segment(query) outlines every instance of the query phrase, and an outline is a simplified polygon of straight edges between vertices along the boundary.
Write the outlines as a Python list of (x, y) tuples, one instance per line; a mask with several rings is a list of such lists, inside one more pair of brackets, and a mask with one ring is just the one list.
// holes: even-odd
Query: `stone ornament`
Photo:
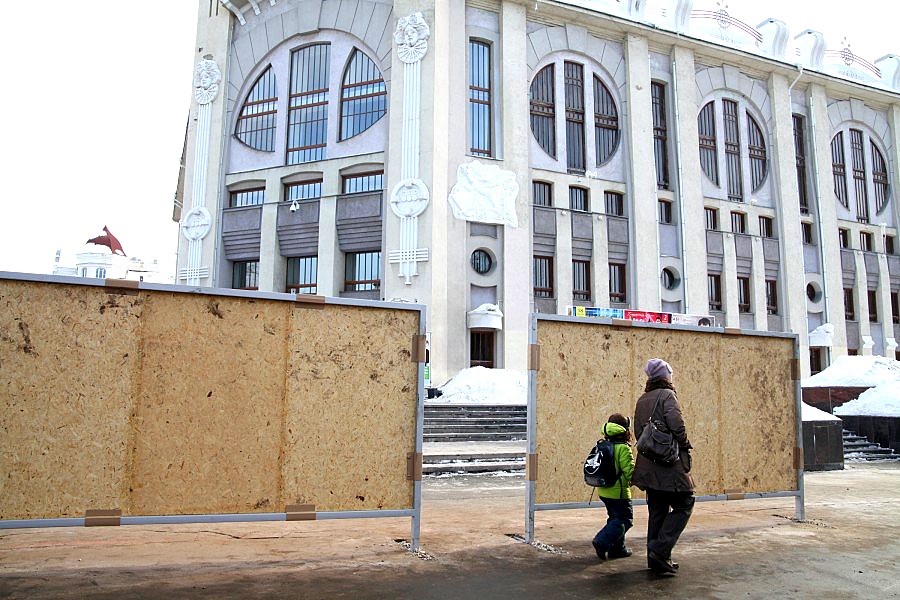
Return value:
[(505, 225), (518, 228), (516, 201), (519, 191), (516, 175), (513, 171), (504, 170), (497, 166), (473, 161), (459, 165), (457, 172), (457, 182), (453, 187), (448, 198), (454, 215), (457, 219), (475, 222)]
[(193, 241), (203, 239), (211, 229), (212, 219), (210, 212), (204, 207), (194, 207), (183, 217), (181, 225), (182, 232), (186, 239)]
[(394, 34), (394, 40), (398, 47), (397, 53), (402, 62), (407, 64), (419, 62), (428, 50), (427, 41), (430, 36), (430, 30), (421, 12), (415, 12), (406, 17), (399, 19)]
[(194, 83), (194, 97), (199, 104), (203, 105), (211, 103), (217, 95), (221, 78), (221, 73), (219, 68), (215, 61), (208, 58), (204, 58), (195, 66)]
[(403, 179), (392, 190), (390, 203), (394, 214), (402, 218), (410, 218), (417, 217), (423, 213), (429, 202), (429, 192), (425, 183), (420, 179)]

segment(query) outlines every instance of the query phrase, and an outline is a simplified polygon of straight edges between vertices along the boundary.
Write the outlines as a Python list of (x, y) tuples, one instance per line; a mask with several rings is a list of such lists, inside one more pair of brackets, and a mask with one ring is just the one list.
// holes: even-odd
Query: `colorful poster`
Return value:
[(678, 325), (704, 326), (711, 327), (716, 327), (716, 320), (714, 316), (704, 315), (692, 315), (675, 313), (671, 315), (671, 323)]
[(662, 313), (650, 311), (639, 311), (625, 310), (624, 315), (625, 319), (636, 321), (652, 323), (662, 323), (666, 324), (671, 323), (671, 313)]

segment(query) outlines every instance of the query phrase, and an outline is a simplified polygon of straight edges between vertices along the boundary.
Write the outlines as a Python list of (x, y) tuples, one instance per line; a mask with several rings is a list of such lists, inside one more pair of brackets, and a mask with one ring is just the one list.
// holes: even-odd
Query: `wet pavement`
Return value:
[(525, 527), (524, 482), (521, 476), (482, 475), (426, 478), (423, 488), (422, 554), (406, 552), (401, 541), (409, 539), (409, 519), (372, 519), (312, 522), (56, 529), (0, 531), (0, 598), (478, 598), (650, 598), (900, 598), (900, 464), (851, 465), (844, 471), (806, 474), (807, 522), (795, 523), (793, 498), (699, 503), (674, 555), (682, 565), (677, 577), (659, 578), (646, 569), (642, 536), (646, 527), (646, 507), (635, 507), (635, 526), (628, 535), (634, 557), (599, 564), (588, 542), (605, 518), (601, 509), (538, 512), (535, 532), (540, 548), (515, 540)]

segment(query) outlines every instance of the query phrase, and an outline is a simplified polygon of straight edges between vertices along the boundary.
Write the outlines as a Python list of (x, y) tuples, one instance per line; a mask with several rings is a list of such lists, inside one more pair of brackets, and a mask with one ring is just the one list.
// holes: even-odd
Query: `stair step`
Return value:
[(443, 424), (466, 424), (481, 425), (504, 424), (519, 424), (524, 425), (528, 422), (525, 417), (520, 418), (516, 417), (510, 418), (483, 417), (471, 418), (451, 418), (443, 417), (441, 418), (427, 418), (425, 419), (428, 424), (440, 425)]
[(424, 464), (435, 464), (443, 462), (452, 462), (475, 461), (483, 462), (498, 461), (511, 461), (524, 460), (526, 454), (523, 450), (522, 452), (490, 453), (446, 454), (430, 454), (424, 455), (423, 460)]
[(523, 424), (522, 426), (514, 425), (441, 425), (439, 426), (425, 425), (424, 429), (424, 433), (470, 433), (487, 432), (510, 433), (526, 433), (526, 428)]
[(469, 461), (447, 462), (440, 464), (423, 464), (422, 469), (424, 474), (449, 473), (470, 473), (485, 472), (508, 471), (520, 471), (525, 469), (525, 460), (520, 461)]
[(461, 433), (444, 433), (440, 434), (425, 434), (423, 437), (425, 442), (448, 442), (471, 441), (519, 441), (527, 439), (525, 433)]

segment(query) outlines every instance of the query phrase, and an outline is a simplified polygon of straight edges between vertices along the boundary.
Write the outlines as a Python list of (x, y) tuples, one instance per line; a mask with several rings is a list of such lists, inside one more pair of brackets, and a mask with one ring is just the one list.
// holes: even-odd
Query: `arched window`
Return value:
[(380, 71), (373, 61), (359, 49), (354, 49), (343, 75), (341, 95), (341, 119), (340, 140), (343, 141), (361, 133), (368, 129), (386, 114), (386, 87)]
[(532, 82), (530, 89), (530, 101), (531, 129), (540, 147), (552, 157), (556, 158), (555, 121), (554, 65), (550, 64), (539, 71)]
[[(762, 128), (747, 108), (737, 101), (726, 98), (719, 101), (709, 101), (701, 110), (698, 116), (699, 145), (701, 166), (704, 173), (717, 187), (721, 185), (719, 178), (719, 161), (723, 159), (726, 177), (724, 185), (728, 200), (735, 202), (742, 202), (746, 201), (745, 184), (749, 183), (750, 188), (754, 194), (761, 189), (766, 179), (768, 168), (766, 140)], [(721, 105), (721, 131), (717, 131), (717, 102)], [(746, 133), (742, 133), (742, 115), (746, 115)], [(720, 154), (718, 143), (720, 138), (725, 140)], [(749, 172), (749, 181), (745, 181), (745, 172)], [(741, 139), (746, 134), (746, 144)]]
[[(870, 194), (875, 198), (876, 215), (881, 213), (887, 205), (890, 198), (890, 190), (886, 162), (874, 139), (861, 129), (849, 128), (835, 134), (831, 142), (833, 177), (836, 197), (842, 206), (851, 210), (851, 199), (855, 200), (856, 220), (862, 223), (868, 223), (870, 219), (870, 211), (868, 202)], [(846, 157), (849, 152), (853, 185), (848, 185)], [(871, 175), (868, 169), (865, 150), (867, 139), (871, 154)]]
[(292, 51), (288, 123), (287, 162), (290, 165), (325, 159), (327, 124), (328, 82), (330, 52), (330, 45), (322, 42)]
[(619, 124), (618, 115), (615, 103), (609, 90), (595, 74), (594, 79), (595, 140), (596, 152), (596, 161), (598, 166), (605, 164), (613, 155), (618, 146), (619, 140)]
[(257, 80), (248, 95), (243, 105), (237, 123), (235, 134), (238, 140), (253, 149), (271, 152), (275, 150), (275, 139), (277, 108), (276, 78), (270, 65)]

